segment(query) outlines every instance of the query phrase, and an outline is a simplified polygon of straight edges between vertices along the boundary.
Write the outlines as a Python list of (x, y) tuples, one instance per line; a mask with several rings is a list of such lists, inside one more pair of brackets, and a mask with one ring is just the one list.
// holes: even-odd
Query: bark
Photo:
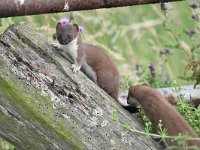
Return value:
[(1, 0), (0, 7), (0, 18), (16, 16), (34, 15), (39, 14), (50, 13), (54, 13), (70, 11), (81, 10), (87, 10), (104, 8), (119, 7), (136, 5), (145, 4), (149, 4), (165, 2), (182, 1), (180, 0), (33, 0)]
[[(69, 61), (57, 52), (48, 42), (44, 36), (28, 27), (24, 25), (12, 25), (0, 37), (0, 137), (10, 142), (20, 149), (48, 150), (52, 149), (57, 150), (85, 149), (94, 150), (102, 149), (106, 150), (139, 149), (141, 150), (156, 149), (155, 143), (138, 134), (129, 131), (125, 131), (119, 124), (129, 123), (135, 129), (141, 130), (143, 129), (137, 120), (125, 110), (114, 100), (95, 84), (91, 81), (81, 72), (74, 74), (71, 70)], [(113, 110), (116, 110), (117, 114), (115, 121), (112, 119)]]

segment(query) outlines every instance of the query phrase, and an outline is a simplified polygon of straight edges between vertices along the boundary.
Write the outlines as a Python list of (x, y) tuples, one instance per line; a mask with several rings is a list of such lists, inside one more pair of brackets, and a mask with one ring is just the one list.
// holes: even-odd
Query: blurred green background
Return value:
[[(77, 23), (84, 26), (85, 30), (82, 35), (85, 42), (93, 43), (93, 44), (101, 46), (112, 58), (117, 65), (122, 76), (126, 76), (128, 74), (134, 74), (135, 66), (137, 64), (147, 65), (151, 63), (155, 64), (158, 70), (164, 58), (160, 57), (160, 51), (170, 45), (175, 45), (175, 40), (170, 32), (167, 31), (163, 24), (165, 20), (164, 15), (160, 8), (160, 4), (156, 4), (152, 5), (145, 5), (128, 7), (96, 10), (74, 12), (75, 19)], [(192, 38), (183, 33), (183, 31), (192, 29), (196, 25), (195, 21), (191, 18), (192, 10), (189, 6), (187, 0), (182, 2), (175, 2), (168, 4), (170, 10), (168, 14), (169, 25), (175, 34), (182, 34), (180, 39), (181, 47), (178, 49), (173, 50), (173, 54), (168, 58), (168, 62), (166, 65), (167, 71), (172, 79), (183, 75), (185, 67), (190, 55), (190, 48), (193, 42)], [(55, 14), (31, 16), (2, 19), (3, 26), (0, 29), (1, 34), (8, 26), (8, 24), (23, 23), (28, 25), (45, 34), (49, 41), (52, 41), (52, 35), (55, 31), (56, 24), (59, 19), (65, 17), (69, 17), (69, 13), (58, 13), (60, 14)]]
[[(195, 31), (194, 35), (189, 35), (185, 32), (198, 27), (198, 22), (191, 18), (193, 13), (198, 14), (198, 10), (194, 10), (188, 5), (192, 2), (184, 1), (181, 2), (175, 2), (167, 4), (168, 10), (165, 18), (165, 13), (160, 8), (160, 4), (135, 6), (119, 8), (72, 12), (75, 18), (75, 22), (85, 27), (85, 30), (82, 34), (84, 41), (93, 44), (101, 46), (104, 50), (113, 60), (118, 67), (119, 70), (122, 77), (126, 77), (128, 74), (137, 83), (139, 79), (136, 75), (136, 65), (141, 64), (146, 67), (150, 64), (154, 64), (158, 74), (165, 72), (167, 78), (178, 80), (180, 84), (193, 84), (195, 81), (187, 81), (177, 78), (180, 76), (189, 76), (192, 72), (185, 69), (188, 63), (194, 55), (197, 57), (199, 56), (199, 48), (195, 49), (195, 54), (191, 52), (191, 48), (194, 47), (199, 40), (199, 34)], [(2, 19), (2, 25), (0, 28), (0, 34), (11, 24), (22, 23), (30, 26), (46, 35), (47, 39), (51, 42), (55, 42), (52, 39), (52, 35), (55, 31), (56, 24), (59, 19), (65, 17), (69, 17), (69, 13), (60, 13), (58, 14), (40, 15), (34, 16), (18, 17)], [(160, 51), (162, 51), (166, 48), (170, 48), (172, 53), (171, 55), (165, 56), (160, 56)], [(6, 144), (2, 141), (0, 144), (0, 149), (13, 149), (13, 147)], [(167, 28), (163, 25), (167, 23)], [(179, 41), (175, 41), (177, 37)], [(184, 74), (185, 71), (188, 74)]]

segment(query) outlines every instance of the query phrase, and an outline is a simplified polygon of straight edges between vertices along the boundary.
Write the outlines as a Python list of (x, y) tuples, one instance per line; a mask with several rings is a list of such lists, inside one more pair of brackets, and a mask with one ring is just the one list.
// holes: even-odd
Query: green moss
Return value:
[[(22, 128), (17, 124), (16, 125), (15, 120), (8, 116), (3, 114), (3, 113), (0, 112), (0, 120), (3, 120), (3, 124), (4, 128), (1, 130), (6, 130), (3, 132), (8, 131), (5, 129), (9, 129), (9, 132), (17, 133), (15, 132), (18, 131), (18, 128)], [(16, 147), (20, 147), (20, 143), (21, 144), (19, 140), (12, 141), (12, 139), (6, 139), (5, 138), (6, 142), (1, 139), (0, 140), (0, 150), (13, 150), (15, 149), (14, 146), (10, 145), (12, 144), (15, 145)], [(32, 145), (31, 144), (32, 148), (37, 149), (38, 149), (37, 145)], [(10, 142), (11, 144), (9, 144)]]
[[(17, 109), (17, 111), (23, 118), (28, 120), (33, 123), (37, 126), (39, 127), (40, 125), (45, 126), (55, 133), (60, 138), (68, 143), (75, 149), (82, 149), (81, 147), (81, 143), (78, 137), (76, 137), (71, 129), (67, 127), (66, 123), (63, 122), (61, 118), (55, 117), (56, 113), (60, 113), (56, 110), (54, 109), (53, 108), (50, 98), (39, 95), (37, 92), (32, 89), (29, 91), (34, 91), (33, 93), (29, 92), (29, 94), (26, 92), (18, 85), (13, 81), (7, 77), (8, 78), (4, 79), (0, 77), (0, 93), (8, 99), (10, 104)], [(48, 109), (44, 106), (48, 104)]]

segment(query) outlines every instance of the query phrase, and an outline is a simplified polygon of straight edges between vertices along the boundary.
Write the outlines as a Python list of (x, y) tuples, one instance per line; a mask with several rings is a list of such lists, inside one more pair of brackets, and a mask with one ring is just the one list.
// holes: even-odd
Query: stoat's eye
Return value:
[(68, 36), (67, 34), (68, 38), (72, 38), (72, 35), (68, 34)]

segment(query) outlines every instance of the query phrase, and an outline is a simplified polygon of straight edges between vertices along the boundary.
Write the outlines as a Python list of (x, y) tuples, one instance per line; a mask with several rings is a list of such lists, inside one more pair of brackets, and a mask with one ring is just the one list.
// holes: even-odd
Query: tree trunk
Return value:
[(81, 10), (87, 10), (103, 8), (119, 7), (136, 5), (145, 4), (149, 4), (165, 2), (182, 1), (180, 0), (33, 0), (5, 0), (1, 0), (0, 7), (0, 18), (10, 17), (15, 16), (19, 16), (32, 15), (48, 13), (54, 13), (70, 11)]
[[(48, 42), (44, 36), (28, 27), (24, 25), (12, 25), (0, 37), (0, 137), (10, 142), (18, 148), (28, 150), (34, 149), (51, 150), (49, 149), (58, 150), (84, 149), (95, 150), (100, 149), (106, 150), (141, 149), (139, 150), (157, 149), (153, 142), (140, 135), (123, 129), (119, 124), (131, 124), (134, 129), (142, 130), (141, 126), (133, 116), (127, 112), (114, 100), (95, 84), (91, 81), (81, 72), (75, 74), (71, 71), (69, 61), (57, 52)], [(112, 115), (115, 109), (118, 116), (112, 119)]]

